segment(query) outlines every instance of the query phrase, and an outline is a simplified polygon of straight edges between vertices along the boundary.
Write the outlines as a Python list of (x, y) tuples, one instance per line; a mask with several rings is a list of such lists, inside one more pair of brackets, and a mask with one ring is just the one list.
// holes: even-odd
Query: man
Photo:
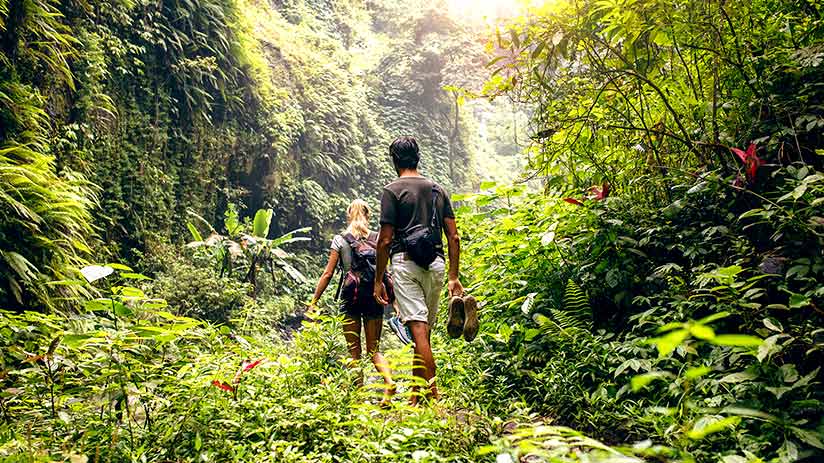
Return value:
[[(448, 289), (450, 297), (463, 295), (463, 288), (459, 280), (460, 241), (450, 198), (441, 186), (419, 174), (417, 169), (420, 158), (418, 145), (414, 137), (400, 137), (391, 144), (390, 153), (398, 178), (384, 188), (381, 202), (380, 229), (378, 240), (376, 282), (381, 282), (391, 255), (395, 291), (400, 319), (410, 330), (414, 347), (415, 358), (412, 372), (430, 387), (428, 393), (421, 394), (433, 399), (438, 399), (439, 395), (435, 381), (435, 364), (430, 343), (430, 332), (436, 319), (439, 297), (442, 290), (445, 264), (442, 240), (442, 232), (447, 236), (449, 262)], [(406, 247), (413, 232), (429, 226), (436, 258), (427, 268), (423, 268), (413, 261)], [(375, 283), (375, 298), (385, 305), (387, 297), (383, 284)], [(419, 397), (417, 385), (412, 387), (411, 405), (416, 405)], [(434, 216), (432, 209), (433, 203), (435, 207)]]

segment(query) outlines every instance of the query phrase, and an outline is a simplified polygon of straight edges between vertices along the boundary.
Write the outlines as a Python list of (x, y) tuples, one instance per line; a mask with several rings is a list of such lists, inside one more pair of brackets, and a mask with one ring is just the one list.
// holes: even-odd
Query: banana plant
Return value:
[(209, 228), (209, 236), (204, 239), (194, 224), (188, 222), (187, 226), (194, 240), (185, 246), (191, 249), (202, 249), (213, 262), (221, 276), (228, 276), (235, 272), (244, 275), (242, 280), (253, 285), (253, 295), (258, 294), (259, 286), (258, 274), (261, 269), (268, 272), (271, 276), (273, 283), (277, 283), (275, 268), (280, 268), (291, 278), (301, 284), (307, 281), (303, 274), (286, 261), (293, 256), (281, 248), (285, 245), (296, 242), (309, 240), (309, 238), (294, 236), (309, 231), (310, 227), (294, 230), (274, 239), (268, 239), (273, 213), (272, 209), (261, 209), (257, 211), (252, 222), (251, 234), (243, 233), (244, 226), (239, 221), (236, 207), (230, 207), (225, 214), (224, 225), (229, 236), (221, 235), (203, 218), (191, 211), (188, 213)]

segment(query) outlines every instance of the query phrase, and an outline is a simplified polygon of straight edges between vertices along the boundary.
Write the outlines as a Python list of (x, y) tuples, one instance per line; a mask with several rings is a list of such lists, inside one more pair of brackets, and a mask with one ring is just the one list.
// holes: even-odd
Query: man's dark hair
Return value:
[(397, 169), (416, 169), (420, 159), (419, 148), (417, 142), (414, 137), (408, 136), (403, 136), (394, 140), (390, 146), (389, 150), (394, 164)]

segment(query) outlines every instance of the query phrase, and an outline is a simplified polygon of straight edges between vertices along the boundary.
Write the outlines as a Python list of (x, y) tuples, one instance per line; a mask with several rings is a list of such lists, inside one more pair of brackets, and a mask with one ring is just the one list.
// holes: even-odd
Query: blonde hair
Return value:
[(345, 232), (351, 234), (358, 239), (366, 238), (369, 234), (369, 208), (365, 201), (356, 198), (349, 206), (347, 210), (347, 216), (348, 226)]

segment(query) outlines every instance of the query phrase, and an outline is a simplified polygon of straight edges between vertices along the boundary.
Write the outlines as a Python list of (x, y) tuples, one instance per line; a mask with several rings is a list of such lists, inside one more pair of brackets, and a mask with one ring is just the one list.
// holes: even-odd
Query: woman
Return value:
[[(384, 357), (377, 349), (382, 330), (383, 308), (370, 297), (368, 302), (351, 307), (343, 306), (344, 318), (344, 334), (353, 363), (360, 361), (362, 352), (360, 335), (362, 326), (366, 340), (366, 349), (376, 369), (383, 377), (385, 384), (385, 403), (395, 392), (395, 384), (391, 377), (391, 372)], [(335, 235), (332, 241), (329, 259), (315, 290), (313, 298), (309, 305), (312, 310), (329, 285), (336, 268), (340, 265), (342, 272), (346, 275), (352, 264), (352, 247), (348, 241), (355, 240), (362, 243), (368, 241), (375, 243), (378, 233), (369, 231), (369, 208), (363, 200), (355, 199), (347, 209), (348, 226), (343, 234)], [(357, 384), (362, 385), (362, 377)]]

